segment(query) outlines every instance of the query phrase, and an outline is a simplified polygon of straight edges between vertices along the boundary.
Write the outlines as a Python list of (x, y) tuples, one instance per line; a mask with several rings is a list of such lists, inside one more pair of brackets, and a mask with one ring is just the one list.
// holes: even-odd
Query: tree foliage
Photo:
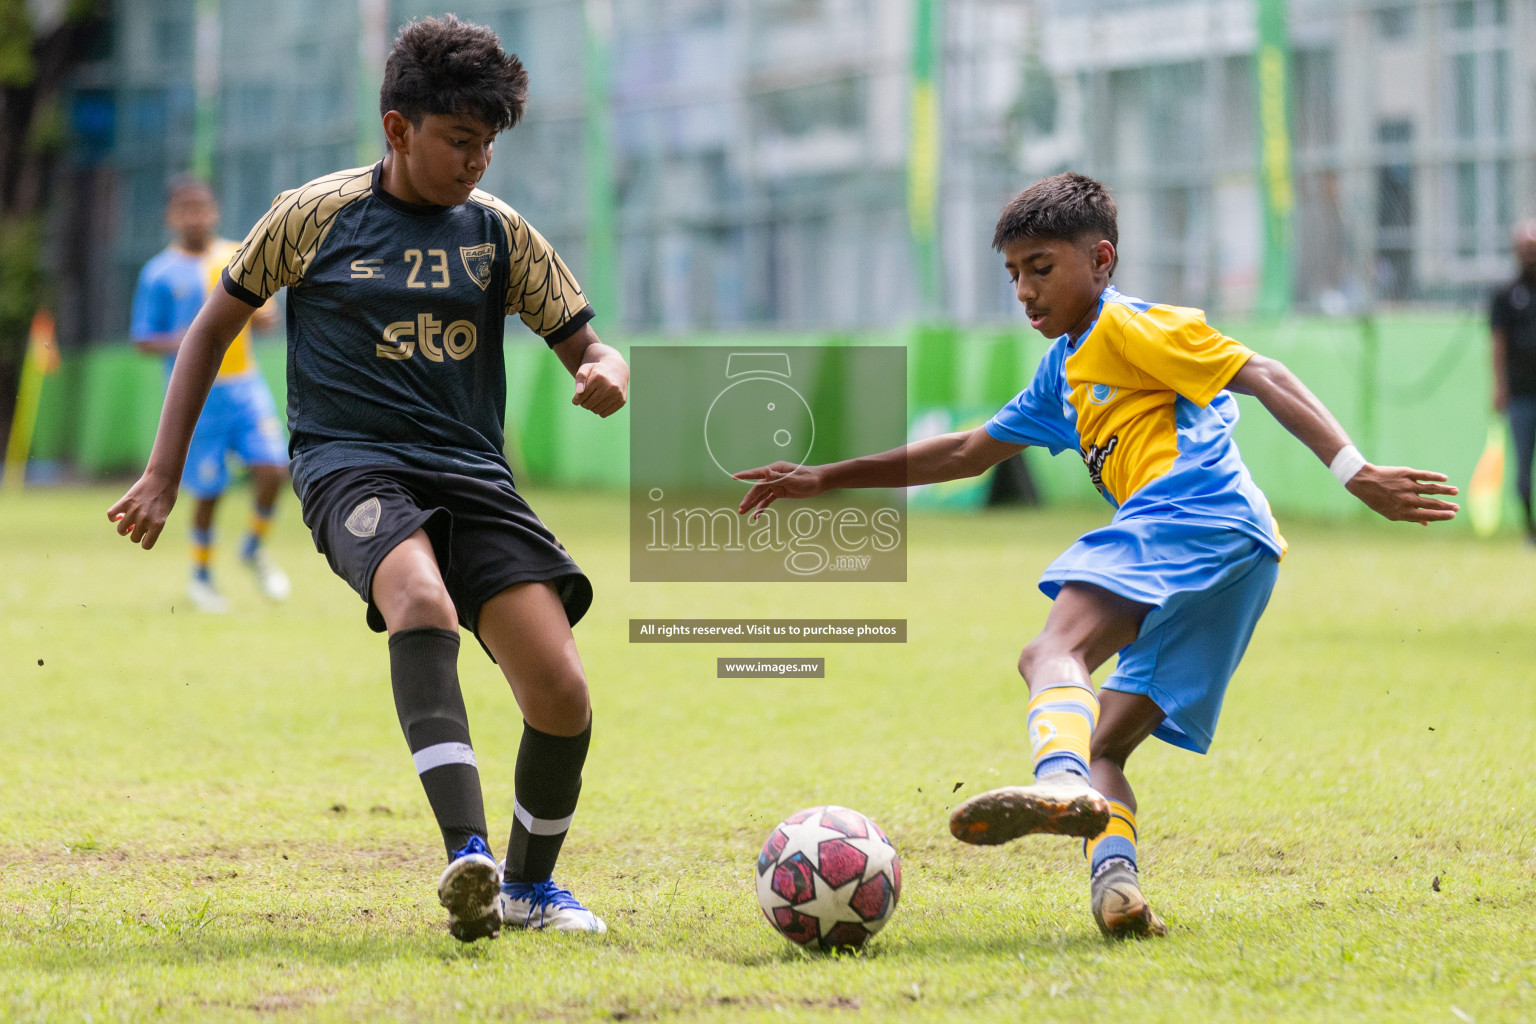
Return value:
[(0, 0), (0, 438), (8, 431), (20, 368), (32, 315), (45, 298), (46, 278), (41, 258), (42, 226), (54, 171), (67, 136), (61, 106), (70, 75), (81, 60), (93, 35), (104, 30), (109, 0), (70, 0), (64, 3), (30, 3), (26, 0)]

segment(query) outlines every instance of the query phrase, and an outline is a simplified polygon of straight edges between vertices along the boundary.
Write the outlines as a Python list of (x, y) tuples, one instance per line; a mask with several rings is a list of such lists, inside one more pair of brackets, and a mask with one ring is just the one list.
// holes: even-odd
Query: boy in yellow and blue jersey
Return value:
[[(195, 606), (205, 612), (225, 612), (228, 605), (212, 579), (213, 526), (217, 503), (229, 483), (228, 456), (233, 453), (248, 467), (254, 492), (251, 522), (241, 547), (241, 561), (251, 569), (263, 594), (276, 601), (286, 600), (290, 589), (287, 577), (267, 556), (262, 544), (270, 528), (278, 494), (288, 479), (286, 443), (271, 392), (256, 366), (249, 328), (244, 328), (229, 347), (193, 435), (182, 484), (196, 497), (192, 535), (192, 571), (187, 590)], [(132, 308), (131, 333), (138, 350), (165, 357), (168, 378), (183, 336), (239, 246), (215, 235), (220, 212), (208, 185), (191, 177), (179, 177), (172, 183), (165, 217), (175, 240), (146, 264), (139, 277)], [(276, 322), (270, 306), (262, 309), (251, 319), (263, 330)]]
[[(739, 509), (755, 513), (779, 498), (809, 497), (839, 487), (915, 485), (976, 475), (1031, 445), (1080, 454), (1097, 489), (1116, 510), (1111, 523), (1084, 535), (1044, 571), (1039, 588), (1055, 601), (1042, 633), (1022, 651), (1018, 666), (1031, 691), (1024, 724), (1032, 748), (1036, 783), (983, 792), (955, 809), (949, 826), (956, 839), (993, 845), (1033, 833), (1083, 836), (1090, 867), (1092, 913), (1107, 937), (1163, 935), (1167, 929), (1140, 891), (1136, 867), (1136, 799), (1123, 769), (1128, 757), (1149, 735), (1202, 754), (1211, 742), (1225, 691), (1269, 598), (1286, 545), (1231, 436), (1239, 413), (1233, 393), (1252, 395), (1330, 468), (1351, 493), (1387, 519), (1424, 523), (1453, 519), (1458, 507), (1435, 496), (1457, 494), (1442, 474), (1368, 464), (1327, 409), (1285, 367), (1209, 327), (1201, 311), (1129, 299), (1109, 283), (1117, 261), (1117, 210), (1107, 190), (1089, 178), (1071, 172), (1039, 181), (1008, 203), (993, 236), (1032, 326), (1054, 340), (1029, 386), (981, 428), (924, 440), (886, 453), (811, 468), (778, 463), (739, 475), (754, 482)], [(1118, 653), (1117, 667), (1096, 695), (1090, 673)]]

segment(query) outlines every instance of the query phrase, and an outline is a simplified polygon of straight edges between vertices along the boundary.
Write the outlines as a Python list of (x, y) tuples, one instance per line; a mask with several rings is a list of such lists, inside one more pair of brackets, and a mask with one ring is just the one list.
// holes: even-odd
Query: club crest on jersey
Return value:
[(375, 496), (367, 500), (357, 506), (344, 522), (346, 529), (359, 538), (370, 538), (374, 536), (381, 517), (381, 504)]
[(1094, 383), (1090, 389), (1090, 402), (1094, 405), (1104, 405), (1113, 399), (1118, 393), (1118, 388), (1100, 383)]
[(461, 258), (468, 274), (482, 290), (486, 289), (491, 279), (496, 247), (494, 243), (486, 243), (470, 247), (460, 246)]

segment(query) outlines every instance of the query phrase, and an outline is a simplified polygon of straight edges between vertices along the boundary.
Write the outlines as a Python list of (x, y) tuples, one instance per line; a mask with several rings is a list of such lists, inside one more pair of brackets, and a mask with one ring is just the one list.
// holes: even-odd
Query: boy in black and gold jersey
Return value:
[[(380, 164), (331, 174), (281, 195), (246, 238), (183, 340), (150, 461), (141, 479), (108, 512), (119, 533), (152, 548), (175, 500), (190, 436), (224, 351), (254, 311), (279, 288), (287, 287), (290, 455), (294, 484), (319, 551), (367, 603), (367, 623), (388, 634), (395, 707), (450, 858), (438, 889), (457, 939), (492, 937), (506, 926), (603, 932), (604, 923), (550, 878), (578, 798), (592, 720), (587, 687), (571, 631), (591, 603), (591, 583), (516, 491), (504, 453), (504, 318), (514, 313), (545, 340), (575, 379), (573, 403), (606, 418), (627, 400), (628, 368), (619, 353), (600, 342), (589, 324), (593, 314), (578, 284), (549, 244), (510, 207), (475, 187), (491, 160), (494, 138), (517, 122), (524, 108), (528, 75), (490, 30), (447, 16), (406, 25), (387, 59), (380, 105), (388, 149)], [(479, 780), (456, 669), (460, 624), (473, 632), (507, 677), (526, 721), (517, 762), (514, 817), (504, 866), (491, 855)]]

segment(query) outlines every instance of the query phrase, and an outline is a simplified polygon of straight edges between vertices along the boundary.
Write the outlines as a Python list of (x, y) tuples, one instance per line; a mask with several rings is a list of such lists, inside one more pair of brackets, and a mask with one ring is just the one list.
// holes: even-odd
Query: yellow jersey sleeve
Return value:
[(576, 327), (585, 320), (577, 320), (588, 308), (588, 301), (577, 281), (548, 241), (509, 205), (489, 194), (477, 192), (476, 197), (497, 212), (506, 231), (511, 263), (505, 302), (505, 314), (519, 316), (528, 328), (548, 340), (576, 320)]
[(522, 237), (514, 237), (512, 270), (510, 275), (506, 309), (508, 314), (517, 314), (530, 329), (543, 337), (556, 332), (587, 307), (588, 302), (578, 283), (553, 248), (535, 228), (520, 220)]
[(371, 187), (372, 166), (336, 172), (279, 195), (264, 216), (252, 228), (228, 264), (227, 279), (237, 290), (235, 296), (257, 307), (283, 287), (299, 283), (330, 228), (338, 211), (350, 202), (367, 195)]
[(1120, 329), (1124, 360), (1196, 405), (1203, 408), (1216, 397), (1254, 353), (1242, 344), (1209, 326), (1199, 309), (1154, 305), (1126, 319)]

